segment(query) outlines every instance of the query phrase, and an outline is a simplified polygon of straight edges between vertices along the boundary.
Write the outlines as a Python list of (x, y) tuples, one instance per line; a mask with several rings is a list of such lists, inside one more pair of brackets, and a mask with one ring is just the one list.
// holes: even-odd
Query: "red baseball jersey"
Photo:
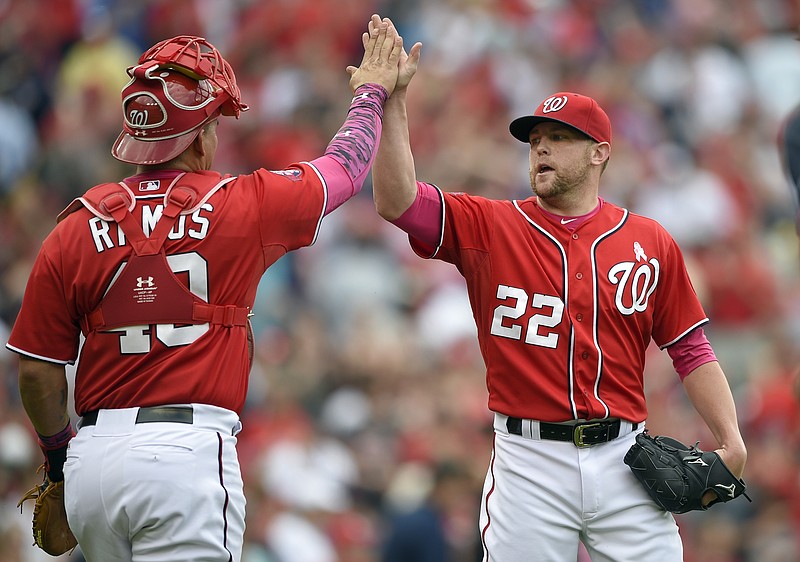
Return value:
[[(165, 244), (168, 265), (177, 278), (196, 296), (209, 303), (247, 307), (253, 306), (258, 283), (266, 269), (288, 251), (314, 243), (325, 208), (326, 190), (323, 179), (311, 164), (298, 164), (279, 172), (263, 170), (237, 177), (212, 194), (197, 210), (178, 219)], [(80, 350), (75, 386), (76, 412), (80, 414), (101, 408), (119, 408), (193, 402), (214, 405), (240, 412), (245, 399), (249, 372), (247, 327), (212, 324), (165, 324), (137, 325), (101, 331), (89, 331)], [(132, 252), (118, 224), (104, 221), (83, 207), (61, 221), (44, 241), (29, 279), (22, 306), (7, 345), (10, 349), (35, 358), (65, 364), (78, 360), (82, 320), (98, 305)], [(164, 207), (164, 194), (179, 173), (166, 171), (131, 177), (124, 181), (137, 198), (132, 213), (147, 235), (152, 231)]]
[(432, 257), (454, 264), (465, 279), (486, 370), (490, 410), (511, 416), (552, 422), (612, 417), (638, 422), (647, 419), (643, 375), (646, 350), (652, 338), (662, 349), (708, 321), (689, 279), (681, 252), (673, 238), (656, 222), (604, 201), (599, 211), (572, 232), (542, 212), (535, 197), (520, 201), (500, 201), (462, 194), (441, 193), (443, 208), (440, 245), (432, 249), (411, 238), (412, 246), (421, 257)]

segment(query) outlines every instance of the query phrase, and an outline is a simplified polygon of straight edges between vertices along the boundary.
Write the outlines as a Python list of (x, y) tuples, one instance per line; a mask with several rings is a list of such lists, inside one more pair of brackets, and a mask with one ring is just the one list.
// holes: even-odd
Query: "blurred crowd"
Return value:
[[(507, 124), (559, 89), (578, 91), (597, 98), (614, 124), (613, 154), (600, 191), (606, 199), (661, 221), (683, 247), (694, 283), (711, 320), (706, 331), (731, 382), (749, 454), (745, 477), (753, 503), (742, 500), (678, 517), (688, 562), (784, 562), (800, 560), (800, 392), (800, 253), (796, 228), (797, 199), (782, 168), (776, 143), (782, 121), (800, 101), (800, 8), (794, 0), (235, 0), (0, 0), (0, 339), (4, 343), (17, 312), (32, 263), (59, 210), (90, 186), (130, 175), (133, 169), (112, 159), (109, 148), (121, 128), (120, 91), (128, 79), (125, 71), (151, 43), (178, 34), (204, 35), (231, 61), (250, 112), (221, 122), (216, 170), (235, 174), (261, 167), (275, 169), (320, 155), (343, 120), (351, 96), (345, 66), (361, 61), (361, 34), (372, 12), (393, 18), (408, 46), (423, 41), (421, 68), (409, 92), (411, 138), (419, 177), (447, 189), (505, 199), (528, 197), (527, 147), (510, 137)], [(244, 562), (470, 562), (480, 560), (477, 509), (492, 442), (484, 375), (464, 286), (454, 267), (415, 257), (403, 234), (374, 213), (369, 180), (361, 194), (325, 219), (318, 243), (281, 259), (263, 278), (255, 308), (256, 349), (239, 448), (249, 504)], [(29, 509), (15, 509), (16, 500), (39, 479), (34, 473), (42, 458), (17, 392), (16, 355), (0, 350), (0, 561), (25, 562), (52, 559), (31, 546)], [(667, 354), (653, 347), (646, 376), (650, 430), (713, 449), (714, 441), (687, 401)], [(64, 560), (82, 560), (79, 550)]]

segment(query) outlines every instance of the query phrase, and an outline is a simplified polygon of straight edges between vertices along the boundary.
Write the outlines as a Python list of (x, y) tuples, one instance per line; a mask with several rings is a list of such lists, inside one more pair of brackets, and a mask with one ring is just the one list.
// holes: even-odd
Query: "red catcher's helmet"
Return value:
[(186, 149), (196, 137), (203, 125), (220, 114), (238, 118), (240, 112), (248, 110), (248, 106), (242, 103), (234, 72), (215, 47), (203, 38), (192, 36), (178, 36), (155, 44), (141, 56), (137, 65), (127, 68), (132, 80), (122, 89), (123, 130), (112, 147), (112, 156), (127, 163), (147, 165), (162, 163), (173, 159)]

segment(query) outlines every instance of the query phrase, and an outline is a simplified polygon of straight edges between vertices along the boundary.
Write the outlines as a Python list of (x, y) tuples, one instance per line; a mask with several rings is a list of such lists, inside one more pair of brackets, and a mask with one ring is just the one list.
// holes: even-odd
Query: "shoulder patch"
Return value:
[(299, 169), (287, 169), (283, 170), (270, 170), (270, 172), (279, 175), (286, 177), (294, 181), (298, 181), (302, 178), (303, 172)]

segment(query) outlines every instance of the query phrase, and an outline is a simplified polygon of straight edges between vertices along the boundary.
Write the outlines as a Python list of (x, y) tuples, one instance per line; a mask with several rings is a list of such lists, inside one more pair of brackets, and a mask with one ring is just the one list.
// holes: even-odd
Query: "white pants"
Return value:
[(480, 518), (480, 527), (484, 551), (484, 562), (576, 562), (580, 541), (584, 544), (593, 562), (677, 562), (683, 559), (682, 543), (673, 516), (657, 507), (622, 459), (643, 428), (625, 433), (610, 442), (579, 449), (573, 443), (538, 439), (509, 434), (504, 426), (506, 417), (496, 414), (492, 456), (484, 487)]
[(134, 423), (138, 408), (99, 411), (96, 425), (81, 428), (70, 443), (65, 466), (65, 501), (69, 523), (88, 562), (172, 562), (183, 560), (211, 562), (240, 562), (243, 543), (245, 507), (242, 479), (236, 451), (236, 435), (242, 426), (235, 412), (213, 406), (194, 404), (193, 424), (171, 423)]

